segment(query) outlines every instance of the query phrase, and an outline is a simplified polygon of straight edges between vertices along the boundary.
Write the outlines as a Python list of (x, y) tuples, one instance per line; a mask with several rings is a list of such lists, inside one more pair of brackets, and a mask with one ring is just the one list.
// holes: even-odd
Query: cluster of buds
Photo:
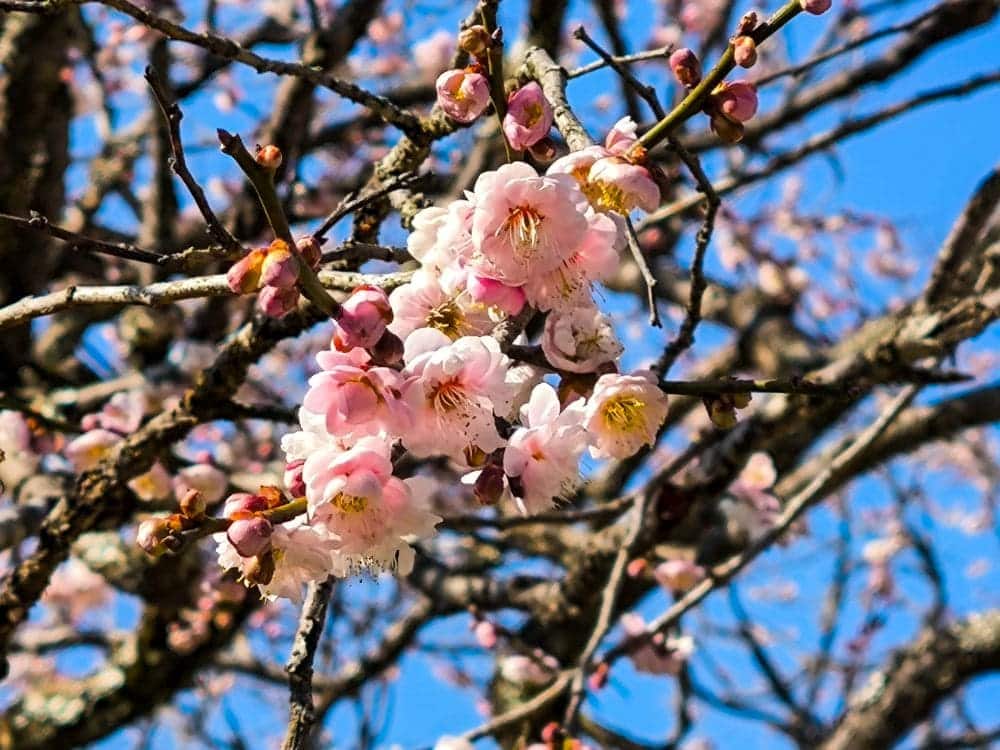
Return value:
[(463, 30), (459, 37), (459, 47), (473, 58), (472, 62), (464, 69), (450, 69), (441, 74), (436, 81), (437, 104), (448, 117), (462, 124), (468, 124), (476, 120), (486, 109), (490, 102), (490, 85), (485, 73), (486, 68), (485, 61), (490, 51), (502, 43), (502, 36), (499, 28), (491, 35), (483, 25), (474, 25)]
[(251, 560), (244, 573), (245, 580), (255, 584), (268, 584), (274, 574), (275, 562), (271, 546), (271, 537), (274, 526), (265, 513), (286, 504), (287, 501), (279, 488), (271, 486), (262, 486), (256, 494), (246, 493), (237, 493), (228, 497), (223, 508), (223, 517), (230, 521), (226, 533), (227, 539), (240, 556)]
[(736, 410), (746, 408), (751, 401), (751, 393), (727, 393), (703, 396), (703, 403), (713, 424), (720, 429), (730, 429), (737, 424)]
[(141, 522), (137, 530), (137, 543), (147, 554), (158, 557), (168, 552), (175, 552), (183, 546), (183, 532), (195, 529), (205, 520), (206, 504), (199, 490), (190, 489), (179, 500), (179, 512), (166, 517), (154, 517)]
[(301, 270), (300, 262), (313, 269), (319, 266), (321, 253), (317, 241), (310, 236), (299, 240), (293, 249), (285, 240), (276, 239), (267, 248), (255, 248), (231, 266), (227, 274), (228, 285), (235, 294), (247, 294), (259, 291), (258, 306), (266, 314), (273, 317), (281, 317), (294, 309), (298, 302), (299, 294), (297, 284)]
[(736, 143), (742, 140), (744, 132), (743, 123), (751, 119), (757, 113), (758, 103), (756, 87), (748, 81), (723, 82), (716, 87), (706, 101), (705, 110), (710, 115), (710, 124), (712, 131), (727, 143)]

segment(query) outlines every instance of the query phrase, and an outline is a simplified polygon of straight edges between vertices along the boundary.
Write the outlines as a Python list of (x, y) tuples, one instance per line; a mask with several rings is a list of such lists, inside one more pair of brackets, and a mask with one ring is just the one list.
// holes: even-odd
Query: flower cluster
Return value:
[(302, 264), (314, 269), (319, 265), (321, 255), (319, 245), (313, 237), (306, 237), (297, 241), (294, 248), (281, 239), (274, 240), (268, 247), (253, 249), (230, 267), (226, 277), (230, 288), (236, 294), (246, 294), (258, 292), (257, 303), (262, 312), (271, 317), (282, 317), (296, 307), (299, 299), (298, 282)]

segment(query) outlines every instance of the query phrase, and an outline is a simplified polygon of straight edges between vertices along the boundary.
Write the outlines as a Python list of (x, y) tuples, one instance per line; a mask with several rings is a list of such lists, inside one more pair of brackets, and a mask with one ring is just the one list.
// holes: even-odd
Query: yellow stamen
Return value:
[(368, 501), (366, 497), (353, 496), (340, 493), (332, 500), (332, 504), (343, 513), (354, 514), (363, 512), (367, 509)]
[(621, 433), (628, 433), (640, 431), (644, 433), (648, 432), (645, 415), (645, 402), (640, 399), (630, 395), (622, 395), (609, 400), (602, 408), (602, 415), (607, 429)]

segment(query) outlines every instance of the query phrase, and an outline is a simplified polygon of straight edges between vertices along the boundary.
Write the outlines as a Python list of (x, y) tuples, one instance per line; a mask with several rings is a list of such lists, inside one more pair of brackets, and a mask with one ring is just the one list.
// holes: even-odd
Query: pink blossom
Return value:
[(559, 667), (558, 661), (550, 655), (539, 652), (532, 656), (517, 654), (506, 656), (499, 660), (499, 672), (504, 679), (510, 682), (521, 685), (540, 686), (551, 681)]
[(588, 174), (588, 182), (596, 188), (600, 196), (599, 204), (604, 209), (626, 214), (635, 208), (651, 211), (655, 210), (660, 202), (660, 190), (646, 167), (632, 163), (620, 157), (606, 157), (595, 162)]
[(464, 287), (467, 275), (452, 268), (440, 274), (424, 269), (418, 270), (408, 283), (394, 290), (389, 298), (393, 313), (393, 320), (388, 329), (404, 340), (414, 330), (427, 327), (439, 330), (453, 340), (467, 335), (480, 335), (490, 332), (495, 324), (489, 313), (487, 306), (475, 300)]
[(322, 370), (309, 379), (309, 388), (303, 400), (303, 409), (324, 416), (327, 431), (345, 443), (363, 436), (394, 433), (405, 429), (409, 423), (409, 413), (400, 399), (401, 377), (397, 371), (384, 367), (370, 367), (370, 356), (361, 349), (354, 349), (349, 352), (323, 351), (316, 356)]
[(174, 492), (178, 500), (186, 494), (191, 489), (197, 490), (207, 504), (213, 504), (221, 500), (225, 493), (228, 483), (228, 479), (225, 473), (209, 464), (203, 463), (187, 467), (178, 472), (173, 481)]
[(814, 15), (821, 15), (828, 11), (832, 6), (832, 0), (800, 0), (800, 4), (804, 11)]
[(776, 469), (772, 460), (768, 454), (763, 452), (756, 452), (750, 456), (739, 476), (739, 481), (751, 488), (762, 490), (766, 490), (773, 486), (777, 476)]
[(65, 454), (77, 472), (86, 471), (95, 467), (105, 458), (110, 455), (112, 448), (122, 440), (121, 436), (106, 429), (98, 428), (84, 433), (66, 445)]
[(291, 494), (293, 498), (300, 498), (305, 496), (305, 483), (302, 474), (305, 462), (304, 458), (286, 463), (285, 469), (283, 473), (283, 483), (287, 491)]
[(582, 404), (575, 402), (562, 411), (554, 388), (545, 382), (535, 386), (528, 404), (521, 411), (522, 426), (512, 434), (504, 453), (504, 469), (507, 475), (518, 479), (518, 490), (513, 492), (518, 509), (526, 516), (552, 508), (555, 501), (572, 493), (579, 482), (579, 461), (586, 447), (586, 434), (582, 427)]
[(131, 479), (127, 484), (140, 500), (148, 502), (165, 498), (171, 494), (171, 478), (167, 471), (159, 462), (155, 462), (148, 471)]
[(25, 478), (34, 474), (42, 458), (32, 448), (31, 431), (23, 415), (13, 410), (0, 410), (0, 451), (4, 457), (0, 462), (0, 485), (11, 488), (15, 487)]
[(480, 176), (475, 185), (475, 208), (472, 227), (472, 239), (475, 250), (469, 263), (477, 273), (517, 286), (526, 282), (529, 278), (555, 270), (574, 253), (587, 231), (588, 223), (585, 213), (586, 201), (573, 180), (563, 175), (539, 176), (532, 167), (522, 162), (516, 162)]
[(379, 341), (392, 319), (392, 309), (384, 290), (378, 287), (365, 285), (357, 288), (342, 304), (340, 314), (336, 320), (333, 338), (333, 347), (344, 353), (354, 348), (370, 349)]
[(460, 123), (470, 123), (480, 116), (490, 102), (489, 82), (481, 73), (458, 69), (445, 71), (436, 79), (437, 104), (448, 116)]
[(625, 116), (617, 121), (609, 131), (605, 138), (604, 146), (609, 155), (623, 156), (632, 148), (637, 141), (637, 125), (631, 117)]
[(547, 135), (553, 123), (553, 110), (537, 82), (531, 81), (508, 96), (508, 110), (503, 120), (503, 131), (513, 149), (522, 150), (529, 148)]
[(413, 230), (407, 239), (407, 249), (424, 267), (443, 269), (470, 256), (472, 252), (472, 240), (471, 235), (473, 211), (473, 205), (469, 200), (460, 199), (451, 202), (447, 208), (429, 207), (418, 212), (413, 219)]
[(477, 642), (485, 649), (494, 649), (498, 640), (496, 626), (492, 623), (486, 620), (479, 620), (473, 627), (475, 637)]
[(285, 289), (294, 285), (298, 279), (299, 271), (298, 259), (285, 241), (275, 241), (261, 264), (260, 273), (260, 280), (261, 284)]
[(434, 527), (441, 519), (429, 511), (426, 504), (425, 480), (419, 478), (403, 481), (393, 476), (388, 444), (376, 438), (363, 438), (352, 448), (338, 455), (321, 452), (307, 459), (303, 472), (309, 504), (317, 523), (322, 524), (340, 543), (336, 562), (338, 575), (348, 575), (351, 571), (364, 566), (395, 570), (403, 576), (412, 569), (413, 551), (403, 537), (411, 535), (423, 538), (435, 534)]
[(150, 408), (150, 398), (143, 390), (130, 390), (117, 393), (105, 404), (99, 412), (87, 416), (90, 424), (85, 426), (87, 430), (98, 427), (123, 435), (128, 435), (138, 429), (146, 413)]
[(414, 413), (414, 427), (403, 436), (403, 442), (410, 451), (419, 456), (444, 455), (460, 459), (465, 449), (473, 446), (488, 453), (502, 446), (503, 442), (497, 431), (493, 413), (506, 414), (514, 394), (514, 386), (505, 379), (511, 362), (501, 351), (496, 340), (491, 337), (463, 337), (452, 343), (444, 334), (432, 329), (420, 329), (406, 339), (406, 383), (403, 396)]
[(497, 309), (509, 316), (517, 315), (523, 308), (526, 301), (525, 293), (521, 287), (508, 286), (494, 279), (470, 274), (466, 282), (468, 294), (475, 302)]
[(413, 57), (425, 80), (433, 80), (442, 70), (448, 66), (455, 49), (456, 40), (453, 34), (444, 30), (439, 30), (428, 38), (417, 43), (413, 47)]
[(644, 445), (652, 446), (655, 442), (658, 430), (667, 414), (667, 397), (656, 384), (655, 376), (648, 371), (639, 371), (630, 375), (606, 374), (599, 378), (590, 397), (587, 401), (585, 426), (593, 442), (591, 452), (596, 457), (628, 458)]
[(646, 637), (646, 625), (642, 617), (634, 613), (626, 613), (620, 618), (626, 637), (643, 639), (628, 653), (636, 671), (657, 675), (678, 675), (694, 649), (694, 642), (689, 636), (673, 637), (667, 638), (661, 633)]
[(246, 294), (258, 290), (261, 284), (261, 269), (268, 252), (265, 248), (257, 248), (249, 252), (230, 267), (227, 273), (227, 282), (231, 290), (236, 294)]
[(542, 349), (549, 363), (561, 370), (578, 373), (594, 372), (603, 366), (614, 362), (623, 351), (609, 319), (593, 306), (581, 306), (565, 312), (552, 312), (547, 316), (541, 340)]
[(674, 593), (681, 593), (685, 592), (699, 582), (705, 577), (705, 571), (703, 567), (685, 559), (674, 559), (663, 562), (654, 569), (654, 577), (661, 586)]

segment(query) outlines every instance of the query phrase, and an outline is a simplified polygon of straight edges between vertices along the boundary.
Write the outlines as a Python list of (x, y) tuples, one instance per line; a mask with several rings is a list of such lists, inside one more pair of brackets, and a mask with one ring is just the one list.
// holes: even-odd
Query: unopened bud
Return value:
[(549, 723), (542, 729), (541, 736), (542, 741), (550, 745), (554, 746), (563, 739), (565, 735), (562, 728), (559, 723), (554, 721)]
[(248, 493), (234, 493), (227, 498), (224, 505), (222, 515), (230, 519), (242, 517), (246, 517), (255, 513), (269, 509), (269, 505), (267, 499), (260, 495)]
[(310, 235), (298, 239), (296, 242), (296, 247), (302, 258), (311, 269), (316, 270), (321, 262), (322, 252), (318, 241)]
[(832, 0), (800, 0), (800, 5), (805, 12), (815, 15), (821, 15), (829, 10), (832, 5)]
[(271, 170), (275, 170), (281, 165), (283, 157), (281, 150), (276, 145), (267, 145), (263, 146), (258, 146), (256, 151), (255, 158), (258, 164), (267, 169)]
[(227, 273), (227, 282), (231, 290), (236, 294), (246, 294), (256, 291), (261, 286), (261, 269), (267, 253), (267, 249), (255, 249), (233, 264)]
[(749, 68), (753, 66), (757, 60), (756, 44), (752, 38), (748, 36), (739, 36), (733, 41), (734, 58), (735, 62), (742, 67)]
[(610, 668), (606, 662), (601, 662), (596, 667), (594, 671), (588, 676), (588, 687), (593, 691), (599, 691), (607, 684)]
[(193, 520), (197, 520), (204, 517), (206, 509), (206, 503), (201, 493), (196, 489), (189, 489), (179, 501), (180, 512), (185, 517)]
[(297, 306), (300, 294), (296, 286), (284, 288), (273, 286), (265, 286), (258, 296), (257, 303), (258, 307), (265, 315), (275, 318), (279, 318), (294, 310)]
[(148, 554), (158, 557), (176, 546), (166, 541), (172, 537), (172, 530), (169, 521), (164, 518), (152, 518), (139, 523), (136, 539), (138, 546)]
[(636, 578), (644, 572), (648, 566), (647, 561), (643, 558), (636, 558), (629, 562), (626, 569), (627, 575), (631, 578)]
[(263, 553), (270, 547), (270, 539), (273, 528), (271, 522), (259, 515), (248, 519), (232, 521), (227, 531), (228, 540), (242, 557), (254, 557)]
[(471, 55), (477, 57), (482, 57), (488, 50), (492, 42), (490, 35), (486, 28), (481, 25), (473, 25), (461, 31), (458, 38), (458, 44), (459, 48)]
[(265, 257), (262, 263), (260, 280), (262, 284), (282, 288), (288, 288), (294, 286), (299, 277), (299, 262), (286, 242), (280, 239), (274, 241), (268, 249)]
[(474, 627), (474, 634), (479, 645), (486, 649), (493, 649), (496, 645), (498, 640), (496, 627), (490, 622), (485, 620), (479, 620)]
[(355, 289), (341, 307), (339, 316), (335, 322), (335, 329), (332, 342), (335, 349), (346, 352), (356, 347), (368, 350), (374, 346), (382, 336), (388, 324), (392, 322), (393, 314), (385, 291), (378, 287), (365, 285)]
[(489, 463), (482, 469), (473, 486), (474, 496), (480, 505), (495, 505), (503, 495), (504, 489), (504, 471), (498, 464)]
[(693, 88), (700, 83), (702, 75), (701, 64), (696, 54), (690, 48), (680, 48), (672, 53), (669, 59), (669, 65), (679, 83), (687, 88)]

